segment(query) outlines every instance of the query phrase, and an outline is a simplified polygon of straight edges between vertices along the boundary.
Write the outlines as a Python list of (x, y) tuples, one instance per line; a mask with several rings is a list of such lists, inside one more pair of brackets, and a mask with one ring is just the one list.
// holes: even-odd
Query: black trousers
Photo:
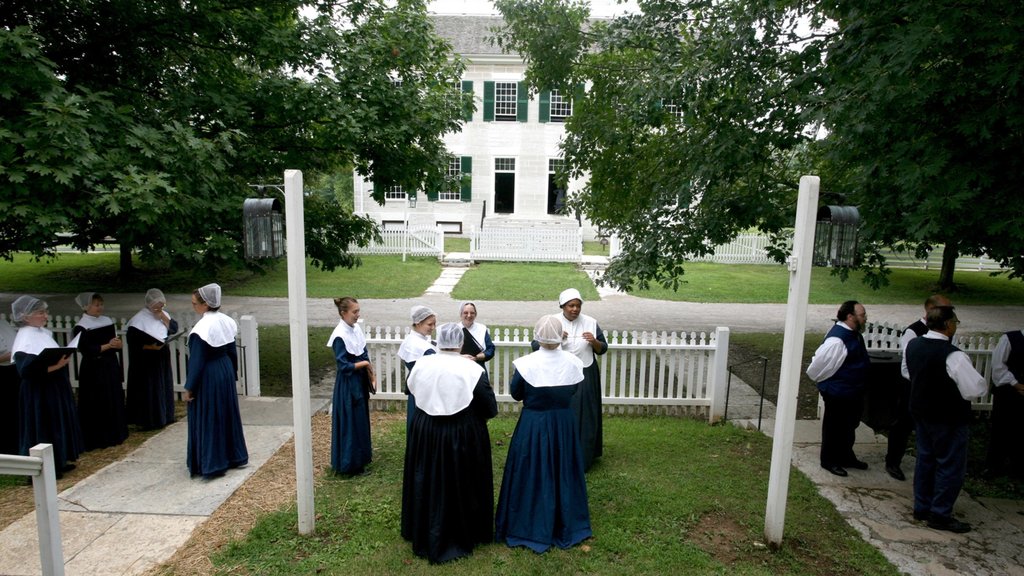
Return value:
[(855, 440), (855, 432), (860, 422), (860, 418), (863, 410), (863, 395), (843, 396), (822, 393), (825, 405), (825, 409), (822, 421), (822, 438), (820, 456), (820, 462), (823, 467), (846, 466), (856, 460), (853, 448)]
[(1017, 475), (1024, 473), (1024, 397), (1014, 387), (1006, 385), (993, 388), (993, 407), (991, 415), (991, 431), (986, 462), (989, 472), (996, 474), (1011, 473)]
[(898, 394), (893, 421), (889, 428), (887, 451), (885, 459), (886, 465), (899, 467), (906, 452), (911, 433), (915, 428), (915, 423), (909, 409), (910, 383), (903, 379), (899, 384), (903, 387)]

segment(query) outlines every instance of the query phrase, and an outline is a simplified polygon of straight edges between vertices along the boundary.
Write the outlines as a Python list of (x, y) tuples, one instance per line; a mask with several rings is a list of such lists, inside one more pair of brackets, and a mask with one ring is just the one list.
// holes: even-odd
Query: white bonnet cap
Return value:
[(561, 321), (557, 315), (544, 315), (537, 322), (534, 329), (534, 339), (543, 344), (557, 344), (562, 342), (563, 326)]
[(210, 283), (198, 289), (197, 291), (205, 303), (211, 308), (219, 308), (221, 304), (221, 287), (215, 283)]
[(568, 289), (564, 290), (560, 293), (558, 303), (560, 308), (568, 302), (574, 299), (578, 299), (582, 304), (583, 300), (580, 293), (577, 289), (573, 288)]
[(22, 295), (15, 300), (11, 306), (12, 313), (11, 320), (18, 325), (22, 325), (26, 316), (40, 309), (46, 310), (48, 307), (46, 302), (29, 295)]
[(99, 294), (95, 292), (82, 292), (75, 297), (75, 301), (78, 306), (83, 310), (87, 309), (90, 305), (92, 301)]
[(416, 305), (411, 308), (410, 315), (413, 324), (415, 325), (427, 320), (430, 316), (437, 316), (432, 309), (426, 306)]
[(449, 350), (454, 349), (461, 350), (463, 342), (463, 329), (461, 324), (449, 322), (441, 325), (437, 330), (437, 348), (443, 350)]
[(151, 288), (146, 292), (145, 297), (145, 302), (147, 307), (151, 306), (155, 303), (160, 302), (166, 304), (166, 298), (164, 294), (161, 290), (155, 288)]

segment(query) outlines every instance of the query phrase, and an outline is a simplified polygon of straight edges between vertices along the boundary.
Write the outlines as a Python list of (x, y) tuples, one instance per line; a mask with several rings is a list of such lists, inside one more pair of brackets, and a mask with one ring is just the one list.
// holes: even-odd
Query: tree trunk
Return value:
[(955, 287), (953, 280), (955, 266), (958, 255), (958, 242), (954, 241), (950, 241), (945, 244), (942, 256), (942, 265), (939, 280), (939, 289), (942, 291), (953, 291)]
[(132, 261), (132, 246), (128, 242), (121, 241), (119, 245), (119, 269), (118, 276), (124, 278), (136, 271)]

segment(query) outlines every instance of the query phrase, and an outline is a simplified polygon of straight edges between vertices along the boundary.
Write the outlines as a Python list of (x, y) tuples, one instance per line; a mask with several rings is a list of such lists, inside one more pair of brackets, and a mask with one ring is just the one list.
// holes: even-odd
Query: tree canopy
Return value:
[[(448, 162), (442, 134), (457, 129), (464, 102), (456, 84), (463, 69), (447, 43), (435, 35), (422, 0), (335, 2), (276, 0), (258, 2), (123, 0), (74, 0), (58, 3), (3, 0), (0, 21), (0, 256), (24, 249), (38, 255), (51, 254), (59, 233), (83, 250), (109, 236), (145, 257), (203, 263), (232, 261), (240, 256), (242, 200), (252, 192), (247, 184), (280, 182), (284, 169), (298, 168), (314, 176), (352, 168), (380, 183), (378, 195), (382, 201), (384, 185), (399, 184), (414, 189), (444, 181)], [(373, 225), (329, 200), (316, 201), (306, 236), (331, 242), (309, 242), (312, 257), (326, 267), (354, 264), (354, 259), (312, 253), (318, 248), (343, 253), (350, 241), (365, 242), (377, 232)]]
[(639, 12), (605, 20), (589, 20), (586, 2), (567, 0), (497, 0), (506, 23), (497, 33), (498, 44), (528, 60), (527, 80), (537, 88), (588, 84), (586, 93), (576, 98), (563, 147), (567, 170), (574, 176), (589, 174), (589, 182), (574, 202), (594, 223), (621, 236), (624, 252), (610, 267), (605, 278), (619, 286), (678, 283), (687, 256), (704, 254), (744, 230), (757, 229), (778, 237), (791, 222), (800, 174), (822, 174), (823, 198), (828, 203), (860, 206), (863, 268), (885, 264), (878, 251), (882, 246), (926, 250), (940, 244), (961, 254), (989, 253), (1019, 276), (1024, 273), (1024, 231), (1012, 223), (1021, 221), (1020, 195), (1022, 134), (1021, 84), (1024, 5), (1001, 0), (968, 7), (952, 2), (868, 3), (756, 0), (641, 0)]

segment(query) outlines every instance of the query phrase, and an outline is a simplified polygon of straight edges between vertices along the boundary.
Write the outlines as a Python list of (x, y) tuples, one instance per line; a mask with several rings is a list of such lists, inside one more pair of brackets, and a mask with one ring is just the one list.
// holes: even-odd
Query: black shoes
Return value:
[(955, 519), (951, 517), (943, 517), (931, 515), (927, 522), (927, 526), (934, 529), (956, 533), (968, 533), (971, 529), (970, 524)]
[(888, 474), (893, 478), (899, 481), (905, 481), (906, 479), (905, 475), (902, 470), (900, 466), (896, 465), (886, 465), (885, 469)]
[(837, 465), (835, 466), (828, 466), (822, 465), (822, 468), (833, 474), (837, 476), (844, 477), (848, 476), (848, 472), (842, 467)]
[(851, 461), (844, 464), (845, 467), (860, 470), (868, 470), (868, 465), (866, 462), (855, 459)]
[(920, 521), (927, 521), (930, 517), (930, 513), (926, 511), (920, 511), (914, 510), (913, 515), (913, 519)]

